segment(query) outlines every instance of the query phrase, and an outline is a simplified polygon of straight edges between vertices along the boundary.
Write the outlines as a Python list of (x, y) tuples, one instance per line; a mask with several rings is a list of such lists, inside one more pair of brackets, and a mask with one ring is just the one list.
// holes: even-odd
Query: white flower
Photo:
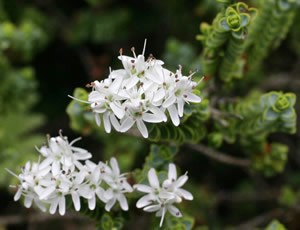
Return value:
[(105, 207), (106, 211), (110, 211), (110, 210), (118, 200), (120, 207), (125, 211), (129, 210), (128, 209), (128, 203), (124, 193), (128, 193), (133, 191), (132, 187), (130, 185), (127, 181), (125, 174), (120, 174), (120, 170), (116, 159), (112, 157), (110, 161), (111, 169), (112, 170), (108, 170), (105, 174), (103, 180), (108, 184), (110, 188), (106, 191), (104, 193), (104, 198), (106, 203)]
[(136, 124), (138, 129), (144, 138), (148, 138), (148, 131), (145, 122), (152, 123), (159, 123), (167, 121), (166, 110), (175, 126), (180, 125), (180, 119), (183, 115), (184, 108), (184, 104), (192, 102), (197, 103), (201, 102), (201, 98), (192, 93), (197, 84), (192, 80), (193, 72), (188, 76), (182, 76), (181, 67), (174, 73), (162, 67), (163, 62), (154, 58), (152, 55), (147, 59), (145, 59), (146, 40), (142, 54), (136, 56), (134, 47), (132, 50), (134, 57), (124, 56), (121, 48), (119, 59), (122, 61), (123, 69), (111, 71), (108, 77), (100, 82), (96, 81), (90, 84), (92, 87), (92, 91), (88, 97), (88, 102), (69, 96), (78, 101), (89, 104), (95, 115), (95, 119), (98, 126), (101, 126), (101, 120), (103, 120), (105, 131), (110, 134), (112, 125), (117, 132), (126, 132)]
[(53, 165), (51, 169), (53, 176), (55, 176), (60, 173), (61, 167), (62, 165), (62, 170), (67, 171), (71, 170), (72, 172), (76, 167), (81, 169), (82, 165), (79, 161), (84, 160), (91, 158), (91, 153), (90, 153), (84, 149), (72, 146), (76, 142), (82, 138), (78, 138), (69, 143), (67, 137), (63, 137), (60, 130), (60, 136), (56, 137), (48, 138), (48, 146), (44, 146), (37, 150), (46, 158), (41, 164), (42, 167), (45, 167), (49, 165)]
[(148, 173), (148, 179), (150, 186), (142, 184), (138, 184), (134, 185), (134, 188), (141, 192), (148, 193), (148, 194), (139, 199), (136, 205), (139, 209), (140, 208), (144, 207), (154, 202), (155, 201), (160, 202), (161, 199), (166, 200), (173, 199), (174, 195), (171, 193), (167, 192), (160, 187), (160, 185), (155, 169), (151, 168)]
[(172, 164), (173, 163), (169, 164), (168, 179), (163, 182), (163, 188), (167, 191), (171, 192), (175, 195), (177, 204), (178, 203), (181, 202), (183, 198), (187, 200), (193, 200), (193, 195), (189, 192), (188, 191), (181, 188), (186, 182), (188, 180), (188, 176), (185, 174), (181, 176), (177, 179), (176, 165)]
[(178, 208), (177, 208), (172, 204), (176, 203), (180, 203), (183, 198), (188, 200), (192, 200), (193, 198), (192, 194), (185, 190), (181, 188), (188, 178), (185, 174), (177, 179), (177, 175), (176, 168), (174, 164), (169, 164), (168, 179), (163, 182), (163, 187), (161, 188), (155, 169), (151, 168), (148, 173), (148, 179), (150, 186), (142, 184), (137, 184), (133, 187), (139, 191), (140, 191), (148, 194), (140, 198), (137, 202), (136, 206), (139, 208), (143, 208), (144, 211), (149, 212), (156, 212), (156, 216), (161, 217), (160, 226), (162, 226), (163, 222), (166, 212), (170, 212), (172, 216), (178, 217), (182, 217), (182, 215)]
[(157, 204), (148, 206), (143, 209), (144, 211), (149, 212), (156, 212), (156, 216), (159, 217), (161, 217), (160, 226), (161, 228), (162, 226), (166, 212), (169, 211), (170, 214), (174, 216), (179, 218), (182, 217), (180, 210), (173, 205), (171, 205), (175, 202), (172, 200), (167, 200), (165, 201), (159, 201), (159, 203)]

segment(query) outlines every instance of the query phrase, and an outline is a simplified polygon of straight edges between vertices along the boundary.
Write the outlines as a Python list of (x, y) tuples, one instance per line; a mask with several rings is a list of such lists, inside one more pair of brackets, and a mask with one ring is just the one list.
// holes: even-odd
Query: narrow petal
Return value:
[(59, 213), (62, 217), (65, 213), (66, 206), (65, 203), (65, 196), (62, 196), (59, 200)]
[(169, 166), (168, 175), (168, 179), (172, 181), (174, 180), (174, 182), (177, 178), (176, 166), (172, 163), (170, 163)]
[(167, 205), (167, 208), (168, 210), (171, 214), (172, 215), (179, 218), (183, 216), (182, 215), (178, 208), (174, 207), (176, 206), (171, 205)]
[(50, 209), (49, 210), (50, 214), (54, 214), (56, 211), (58, 204), (59, 201), (57, 197), (56, 199), (55, 199), (51, 202)]
[(183, 116), (184, 107), (184, 103), (183, 99), (178, 99), (177, 102), (178, 111), (178, 115), (181, 117)]
[(173, 96), (168, 97), (163, 104), (163, 107), (166, 108), (167, 108), (172, 105), (176, 102), (176, 98), (175, 95), (171, 95)]
[(179, 188), (180, 187), (184, 185), (188, 179), (188, 176), (187, 175), (183, 175), (181, 176), (180, 176), (176, 182), (175, 181), (174, 186)]
[(114, 205), (116, 201), (116, 198), (114, 198), (110, 199), (107, 203), (106, 202), (105, 209), (108, 213)]
[(159, 123), (163, 121), (164, 119), (164, 117), (160, 117), (156, 115), (148, 113), (144, 113), (142, 116), (142, 119), (147, 122), (152, 123)]
[(154, 188), (155, 188), (159, 189), (160, 187), (159, 181), (155, 170), (154, 168), (151, 168), (148, 173), (148, 178), (150, 185)]
[(94, 116), (95, 116), (96, 124), (100, 127), (101, 126), (101, 122), (100, 115), (97, 113), (95, 113)]
[(25, 196), (24, 202), (24, 206), (27, 208), (30, 208), (32, 204), (33, 199), (31, 198), (33, 197)]
[(117, 105), (113, 102), (114, 103), (110, 103), (110, 107), (116, 116), (120, 119), (122, 119), (124, 117), (125, 113), (124, 109)]
[(193, 200), (193, 196), (189, 191), (179, 188), (178, 188), (176, 192), (178, 196), (179, 195), (181, 197), (182, 197), (187, 200)]
[(166, 213), (166, 209), (165, 206), (162, 210), (162, 214), (160, 223), (160, 227), (162, 227), (164, 219)]
[(187, 101), (196, 103), (200, 103), (201, 102), (201, 98), (198, 96), (192, 93), (188, 92), (186, 94), (187, 97), (184, 99)]
[(116, 119), (115, 115), (111, 113), (110, 116), (110, 120), (112, 124), (116, 131), (119, 131), (120, 129), (120, 124), (118, 120)]
[(56, 161), (53, 161), (52, 166), (52, 175), (55, 176), (59, 174), (60, 172), (60, 162)]
[(97, 195), (99, 199), (105, 203), (108, 201), (105, 197), (104, 193), (105, 195), (105, 193), (104, 189), (102, 187), (98, 187), (96, 191), (96, 195)]
[(17, 191), (14, 197), (14, 201), (18, 201), (20, 198), (22, 194), (22, 187), (20, 187)]
[(144, 138), (148, 138), (148, 131), (146, 126), (142, 120), (141, 119), (137, 119), (137, 126), (140, 132)]
[(104, 196), (106, 200), (111, 200), (113, 198), (114, 194), (113, 195), (113, 191), (111, 188), (109, 189), (108, 190), (104, 192)]
[(115, 175), (118, 176), (120, 175), (120, 171), (117, 160), (115, 159), (117, 158), (112, 157), (110, 160), (110, 164)]
[(80, 203), (80, 198), (78, 194), (79, 193), (74, 192), (73, 194), (72, 192), (72, 199), (74, 206), (75, 210), (78, 211), (79, 211), (81, 206)]
[(165, 95), (165, 91), (164, 88), (160, 88), (155, 94), (153, 98), (153, 101), (157, 102), (158, 101), (162, 100), (163, 99)]
[(109, 133), (111, 132), (111, 126), (109, 118), (109, 113), (107, 112), (108, 113), (104, 113), (103, 117), (104, 127), (106, 132)]
[(118, 195), (118, 200), (120, 204), (122, 210), (127, 211), (128, 209), (128, 203), (126, 197), (125, 198), (124, 193), (123, 195), (122, 193)]
[(94, 194), (92, 197), (93, 198), (88, 199), (88, 206), (90, 210), (94, 210), (96, 206), (96, 198)]
[(120, 132), (125, 132), (129, 130), (133, 125), (135, 122), (132, 118), (128, 117), (122, 122), (120, 129)]
[(133, 186), (134, 188), (141, 192), (147, 193), (151, 193), (153, 190), (153, 188), (147, 185), (139, 184), (137, 184)]
[(178, 126), (180, 124), (180, 120), (179, 119), (177, 110), (175, 105), (174, 104), (169, 107), (167, 109), (170, 115), (172, 121), (175, 126)]
[(161, 209), (161, 205), (159, 204), (157, 205), (151, 205), (144, 208), (143, 210), (147, 212), (155, 212)]
[(136, 206), (138, 208), (142, 208), (152, 203), (153, 201), (153, 196), (151, 194), (147, 194), (149, 195), (146, 195), (142, 197), (137, 201)]

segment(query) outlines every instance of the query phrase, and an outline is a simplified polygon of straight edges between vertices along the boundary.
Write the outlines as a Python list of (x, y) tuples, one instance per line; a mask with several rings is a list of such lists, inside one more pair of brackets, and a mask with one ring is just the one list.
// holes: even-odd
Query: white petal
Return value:
[(160, 208), (161, 210), (161, 205), (159, 204), (157, 205), (151, 205), (144, 208), (143, 210), (147, 212), (155, 212), (159, 210)]
[(20, 198), (22, 194), (22, 187), (20, 187), (17, 191), (14, 197), (14, 201), (18, 201)]
[(105, 209), (108, 213), (114, 205), (116, 201), (116, 198), (113, 198), (107, 202), (105, 206)]
[(175, 181), (174, 186), (179, 187), (183, 186), (186, 182), (188, 180), (188, 176), (187, 175), (183, 175), (181, 176), (180, 176), (176, 182)]
[(151, 194), (147, 194), (149, 195), (146, 195), (140, 198), (137, 202), (136, 207), (138, 208), (142, 208), (152, 203), (153, 201), (153, 196)]
[(33, 199), (30, 197), (29, 196), (25, 196), (24, 202), (24, 206), (27, 208), (30, 208), (32, 204)]
[(117, 94), (117, 93), (119, 90), (121, 86), (123, 79), (123, 77), (121, 76), (119, 76), (116, 78), (115, 79), (109, 87), (112, 92), (116, 94)]
[(173, 180), (175, 181), (177, 178), (176, 166), (172, 163), (170, 163), (169, 166), (168, 175), (168, 179), (172, 181)]
[(104, 189), (102, 187), (98, 187), (96, 191), (96, 195), (97, 195), (99, 199), (105, 203), (108, 201), (105, 197), (104, 195), (105, 193)]
[(45, 158), (41, 164), (40, 164), (39, 168), (41, 169), (45, 168), (50, 165), (53, 161), (53, 159), (49, 158)]
[(155, 188), (159, 189), (160, 187), (159, 181), (155, 170), (154, 168), (151, 168), (148, 173), (148, 178), (150, 185), (154, 188)]
[(35, 199), (35, 203), (38, 208), (43, 212), (46, 212), (46, 207), (40, 202), (38, 201), (40, 200)]
[(111, 113), (110, 116), (110, 120), (112, 124), (116, 131), (119, 131), (120, 129), (120, 124), (118, 120), (116, 119), (115, 115)]
[(58, 204), (59, 201), (57, 197), (56, 199), (55, 199), (51, 202), (50, 209), (49, 210), (50, 214), (54, 214), (56, 211)]
[(179, 188), (178, 188), (176, 192), (178, 196), (179, 195), (181, 197), (182, 197), (187, 200), (193, 200), (193, 196), (189, 191)]
[(55, 176), (59, 174), (60, 172), (60, 162), (56, 161), (55, 160), (52, 164), (52, 175)]
[(151, 193), (153, 191), (152, 187), (151, 187), (147, 185), (141, 184), (137, 184), (133, 186), (134, 188), (141, 192), (147, 193)]
[(166, 212), (165, 206), (162, 210), (161, 220), (160, 223), (160, 227), (162, 227), (164, 219)]
[(114, 197), (113, 191), (110, 187), (108, 190), (104, 192), (104, 195), (105, 199), (109, 201), (110, 200)]
[(110, 164), (115, 175), (118, 176), (120, 175), (120, 171), (117, 160), (115, 159), (117, 158), (112, 157), (110, 160)]
[(116, 116), (120, 119), (122, 119), (124, 117), (125, 113), (124, 109), (117, 105), (113, 102), (114, 103), (110, 103), (110, 107)]
[(111, 132), (111, 126), (109, 118), (109, 113), (107, 112), (108, 113), (104, 113), (103, 117), (104, 127), (106, 132), (109, 133)]
[(176, 102), (176, 98), (175, 95), (171, 95), (173, 96), (168, 97), (163, 104), (163, 107), (166, 108), (167, 108), (172, 105)]
[(96, 123), (100, 128), (101, 124), (101, 120), (100, 117), (98, 113), (95, 113), (94, 115), (95, 117)]
[(56, 190), (55, 186), (49, 186), (48, 188), (44, 189), (43, 189), (41, 194), (40, 195), (37, 190), (38, 188), (37, 186), (34, 190), (38, 193), (36, 194), (39, 194), (39, 197), (41, 200), (45, 199), (49, 196)]
[(142, 120), (141, 119), (137, 119), (137, 126), (140, 132), (144, 138), (148, 138), (148, 131), (146, 126)]
[(178, 111), (178, 115), (181, 117), (183, 116), (184, 107), (184, 103), (183, 99), (178, 99), (177, 102)]
[(123, 85), (127, 88), (125, 89), (129, 89), (133, 87), (138, 83), (140, 79), (136, 76), (137, 75), (131, 77), (127, 80), (125, 80), (127, 81), (123, 83), (126, 83)]
[(163, 121), (164, 119), (164, 117), (160, 117), (156, 115), (148, 113), (143, 113), (142, 118), (144, 121), (151, 123), (159, 123)]
[(135, 122), (132, 118), (128, 117), (122, 122), (120, 129), (120, 132), (125, 132), (129, 130), (133, 125)]
[(125, 198), (124, 193), (123, 195), (122, 193), (118, 195), (118, 200), (120, 204), (122, 210), (127, 211), (128, 209), (128, 203), (126, 197)]
[(180, 124), (180, 120), (179, 119), (177, 110), (175, 105), (174, 104), (169, 107), (167, 109), (170, 115), (172, 121), (175, 126), (178, 126)]
[(164, 98), (165, 94), (165, 89), (164, 88), (160, 88), (155, 94), (153, 98), (153, 101), (157, 102), (158, 101), (162, 100)]
[(170, 213), (174, 216), (179, 218), (183, 216), (182, 215), (178, 208), (174, 207), (176, 206), (171, 205), (167, 205), (167, 208)]
[(188, 92), (186, 94), (187, 97), (184, 99), (187, 101), (196, 103), (200, 103), (201, 102), (201, 98), (198, 96), (192, 93)]
[(80, 203), (80, 198), (78, 194), (79, 193), (74, 192), (73, 194), (72, 192), (72, 199), (74, 206), (75, 210), (78, 211), (79, 211), (81, 206)]
[(88, 206), (90, 210), (94, 210), (96, 206), (96, 198), (94, 194), (92, 197), (93, 198), (88, 199)]
[(65, 207), (66, 209), (65, 202), (65, 198), (63, 195), (59, 200), (59, 213), (60, 215), (64, 215), (65, 213)]

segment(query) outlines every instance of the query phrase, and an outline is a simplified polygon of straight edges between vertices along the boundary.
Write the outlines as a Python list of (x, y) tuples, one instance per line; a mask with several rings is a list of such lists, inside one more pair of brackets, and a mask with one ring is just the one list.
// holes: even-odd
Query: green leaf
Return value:
[(265, 230), (286, 230), (286, 228), (278, 221), (277, 220), (273, 220), (268, 226)]

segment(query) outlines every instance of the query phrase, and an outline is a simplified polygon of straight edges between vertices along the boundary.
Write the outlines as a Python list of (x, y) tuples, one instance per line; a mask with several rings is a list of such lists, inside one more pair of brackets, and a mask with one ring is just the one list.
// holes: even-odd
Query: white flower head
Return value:
[(148, 177), (149, 185), (139, 184), (134, 185), (134, 188), (141, 192), (148, 193), (139, 199), (136, 205), (139, 208), (143, 208), (144, 211), (149, 212), (156, 212), (156, 216), (161, 217), (160, 226), (162, 226), (163, 222), (166, 212), (168, 212), (172, 215), (176, 217), (182, 217), (182, 215), (178, 208), (174, 207), (174, 203), (180, 203), (183, 198), (188, 200), (192, 200), (193, 198), (192, 194), (185, 190), (181, 188), (188, 178), (185, 174), (177, 179), (177, 175), (176, 168), (174, 164), (169, 164), (169, 168), (168, 179), (163, 182), (163, 186), (161, 188), (155, 169), (151, 168), (148, 173)]
[(88, 97), (88, 102), (69, 96), (78, 101), (90, 104), (94, 114), (97, 125), (100, 126), (103, 119), (104, 128), (107, 133), (111, 133), (111, 125), (117, 132), (125, 132), (134, 126), (136, 126), (144, 138), (148, 138), (148, 131), (145, 123), (159, 123), (167, 121), (167, 113), (175, 126), (180, 125), (180, 119), (183, 115), (184, 105), (191, 102), (196, 103), (200, 103), (202, 98), (192, 93), (198, 83), (192, 81), (193, 72), (188, 76), (183, 76), (181, 65), (175, 73), (163, 68), (163, 61), (158, 60), (151, 55), (147, 59), (145, 58), (146, 40), (145, 41), (143, 51), (141, 55), (136, 55), (135, 48), (131, 48), (134, 57), (124, 56), (121, 48), (119, 58), (123, 64), (123, 69), (111, 71), (108, 77), (101, 81), (95, 81), (88, 85), (93, 88)]

